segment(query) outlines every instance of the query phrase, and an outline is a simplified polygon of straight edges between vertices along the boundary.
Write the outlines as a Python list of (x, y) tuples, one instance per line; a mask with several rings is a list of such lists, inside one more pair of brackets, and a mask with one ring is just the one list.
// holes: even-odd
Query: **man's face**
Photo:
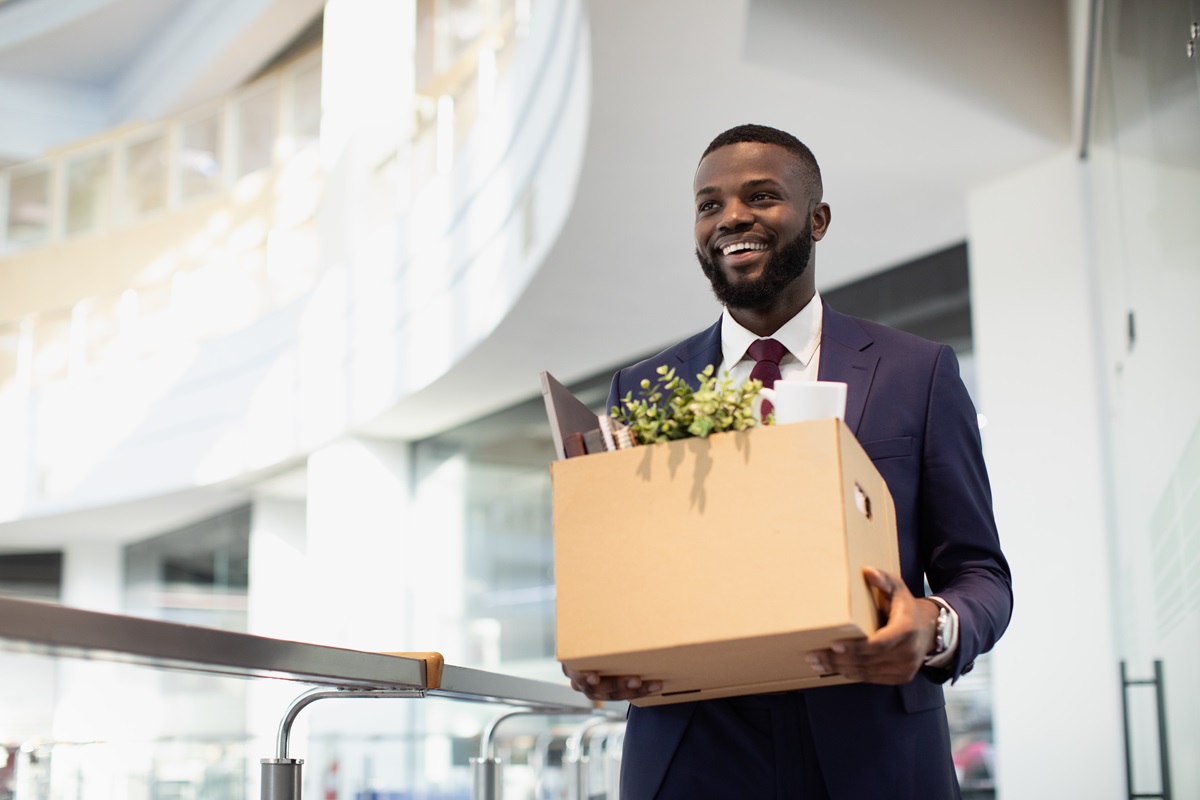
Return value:
[(739, 143), (716, 149), (702, 160), (695, 177), (695, 239), (697, 256), (719, 302), (734, 309), (765, 310), (775, 303), (782, 291), (803, 275), (809, 264), (813, 241), (824, 235), (824, 228), (814, 235), (811, 212), (817, 201), (792, 153), (777, 145), (758, 143)]

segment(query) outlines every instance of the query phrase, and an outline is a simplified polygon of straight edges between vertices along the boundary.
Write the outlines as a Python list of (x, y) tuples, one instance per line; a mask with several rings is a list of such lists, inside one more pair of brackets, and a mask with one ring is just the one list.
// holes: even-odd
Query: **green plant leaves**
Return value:
[(609, 412), (612, 417), (628, 425), (635, 439), (643, 444), (676, 440), (692, 436), (705, 437), (713, 433), (751, 428), (759, 424), (752, 412), (752, 404), (762, 385), (760, 380), (749, 380), (737, 387), (727, 373), (716, 379), (714, 366), (710, 364), (696, 376), (698, 384), (695, 390), (675, 374), (675, 370), (664, 365), (655, 369), (660, 380), (653, 384), (646, 378), (640, 382), (641, 395), (635, 399), (631, 391)]

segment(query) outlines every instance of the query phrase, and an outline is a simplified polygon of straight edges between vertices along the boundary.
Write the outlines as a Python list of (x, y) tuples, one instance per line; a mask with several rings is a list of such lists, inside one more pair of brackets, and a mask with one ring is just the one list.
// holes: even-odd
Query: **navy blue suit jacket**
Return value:
[[(1012, 601), (1010, 571), (999, 544), (975, 410), (958, 373), (958, 363), (951, 348), (879, 325), (840, 314), (825, 304), (818, 379), (848, 383), (846, 421), (885, 480), (895, 503), (902, 577), (915, 596), (924, 595), (924, 580), (958, 612), (960, 623), (957, 657), (946, 669), (925, 668), (912, 682), (898, 687), (858, 684), (810, 689), (804, 694), (817, 755), (832, 798), (888, 797), (933, 800), (958, 797), (951, 759), (941, 683), (970, 669), (975, 658), (992, 647), (1008, 624)], [(651, 800), (668, 769), (688, 769), (672, 757), (698, 703), (630, 709), (622, 774), (622, 797), (626, 800)], [(636, 397), (642, 378), (656, 379), (655, 368), (666, 363), (690, 381), (709, 364), (719, 367), (722, 360), (719, 320), (713, 327), (615, 375), (609, 397), (610, 407), (632, 390)], [(714, 790), (713, 796), (741, 797), (738, 787)], [(800, 661), (796, 668), (807, 675), (808, 666)]]

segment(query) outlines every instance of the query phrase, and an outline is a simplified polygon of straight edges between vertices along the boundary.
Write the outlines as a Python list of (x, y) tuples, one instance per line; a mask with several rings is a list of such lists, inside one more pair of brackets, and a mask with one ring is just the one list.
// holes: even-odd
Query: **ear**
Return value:
[(811, 213), (811, 218), (812, 236), (814, 241), (819, 241), (823, 238), (827, 231), (831, 220), (831, 211), (829, 205), (824, 202), (817, 202)]

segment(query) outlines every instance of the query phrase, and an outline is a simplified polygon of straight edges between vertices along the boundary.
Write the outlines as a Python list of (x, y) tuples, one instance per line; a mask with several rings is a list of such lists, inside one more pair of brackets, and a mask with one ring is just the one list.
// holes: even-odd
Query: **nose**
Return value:
[(723, 206), (721, 217), (717, 224), (720, 230), (737, 230), (753, 223), (753, 216), (750, 209), (744, 204), (737, 200), (732, 200)]

